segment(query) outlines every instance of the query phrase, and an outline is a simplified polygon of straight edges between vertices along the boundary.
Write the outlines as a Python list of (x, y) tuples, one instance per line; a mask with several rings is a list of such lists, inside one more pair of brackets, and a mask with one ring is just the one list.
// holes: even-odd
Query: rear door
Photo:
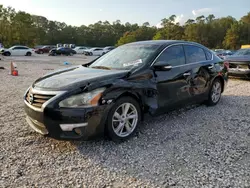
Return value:
[(19, 47), (19, 55), (24, 56), (25, 56), (29, 49), (30, 48), (24, 47)]
[(190, 85), (191, 69), (185, 63), (185, 55), (183, 45), (179, 44), (178, 45), (174, 45), (164, 50), (160, 56), (156, 59), (155, 63), (162, 62), (165, 66), (166, 64), (172, 67), (169, 71), (159, 71), (155, 70), (155, 74), (156, 78), (158, 94), (158, 102), (159, 112), (169, 110), (178, 106), (186, 103), (191, 97), (189, 90), (190, 90)]
[(97, 56), (102, 55), (103, 50), (98, 48), (99, 49), (95, 49), (93, 52), (93, 55)]
[(203, 48), (195, 45), (191, 45), (185, 44), (184, 47), (186, 57), (186, 61), (187, 65), (191, 71), (190, 84), (190, 93), (193, 100), (197, 101), (204, 98), (209, 90), (209, 86), (210, 74), (212, 74), (214, 67), (212, 60), (212, 53)]

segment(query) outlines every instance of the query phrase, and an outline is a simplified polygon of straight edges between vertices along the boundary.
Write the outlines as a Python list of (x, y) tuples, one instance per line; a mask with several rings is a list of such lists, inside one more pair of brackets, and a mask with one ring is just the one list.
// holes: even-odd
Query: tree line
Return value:
[(167, 39), (176, 40), (186, 40), (200, 43), (210, 48), (216, 48), (237, 49), (244, 44), (250, 44), (250, 12), (239, 20), (237, 20), (231, 16), (219, 18), (215, 18), (213, 14), (206, 16), (198, 16), (195, 20), (190, 19), (183, 25), (175, 22), (176, 18), (175, 15), (162, 19), (161, 23), (162, 27), (158, 28), (151, 26), (147, 21), (141, 25), (128, 23), (123, 24), (118, 20), (112, 23), (107, 21), (103, 22), (101, 21), (87, 26), (83, 25), (78, 27), (65, 24), (67, 23), (48, 20), (46, 17), (34, 15), (21, 11), (16, 12), (13, 8), (0, 5), (0, 41), (7, 47), (17, 44), (31, 46), (42, 44), (50, 44), (65, 43), (89, 46), (101, 46), (120, 45), (134, 41)]

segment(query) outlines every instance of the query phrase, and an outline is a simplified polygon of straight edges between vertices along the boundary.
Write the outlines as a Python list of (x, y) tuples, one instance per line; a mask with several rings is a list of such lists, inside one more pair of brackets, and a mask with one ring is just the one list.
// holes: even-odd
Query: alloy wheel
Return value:
[(212, 101), (215, 103), (217, 103), (219, 100), (221, 96), (222, 86), (221, 88), (221, 84), (218, 80), (217, 82), (215, 82), (212, 88), (211, 97)]
[(112, 118), (112, 128), (116, 135), (120, 137), (125, 137), (129, 136), (133, 132), (137, 125), (138, 119), (138, 112), (136, 108), (133, 104), (129, 103), (123, 103), (116, 109)]

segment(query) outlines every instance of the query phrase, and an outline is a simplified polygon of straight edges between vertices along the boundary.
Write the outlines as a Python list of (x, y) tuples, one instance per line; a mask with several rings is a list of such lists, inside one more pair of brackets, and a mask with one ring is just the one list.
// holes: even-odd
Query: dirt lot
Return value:
[[(0, 61), (0, 67), (3, 66), (8, 69), (0, 70), (0, 175), (0, 187), (193, 187), (250, 187), (250, 81), (231, 79), (220, 103), (214, 107), (199, 106), (186, 108), (155, 118), (147, 118), (141, 126), (138, 135), (123, 144), (116, 144), (110, 141), (102, 139), (93, 141), (79, 142), (59, 141), (41, 136), (32, 130), (25, 121), (25, 115), (23, 107), (23, 94), (35, 79), (52, 70), (90, 61), (89, 57), (82, 56), (64, 57), (49, 57), (45, 55), (30, 57), (8, 57)], [(8, 75), (11, 60), (17, 63), (20, 76), (16, 77)], [(71, 65), (63, 65), (66, 60)]]

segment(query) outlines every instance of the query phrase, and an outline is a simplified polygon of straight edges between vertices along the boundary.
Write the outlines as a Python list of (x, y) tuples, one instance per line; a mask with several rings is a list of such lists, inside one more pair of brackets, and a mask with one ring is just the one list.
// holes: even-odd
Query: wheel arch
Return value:
[(222, 85), (222, 94), (224, 92), (225, 82), (225, 81), (221, 75), (216, 76), (213, 80), (212, 82), (213, 84), (214, 80), (219, 79)]
[(138, 92), (125, 91), (123, 92), (118, 96), (116, 97), (114, 101), (116, 101), (121, 98), (124, 97), (130, 97), (136, 100), (138, 103), (140, 107), (141, 113), (141, 119), (143, 120), (144, 118), (145, 106), (143, 102), (142, 97)]

